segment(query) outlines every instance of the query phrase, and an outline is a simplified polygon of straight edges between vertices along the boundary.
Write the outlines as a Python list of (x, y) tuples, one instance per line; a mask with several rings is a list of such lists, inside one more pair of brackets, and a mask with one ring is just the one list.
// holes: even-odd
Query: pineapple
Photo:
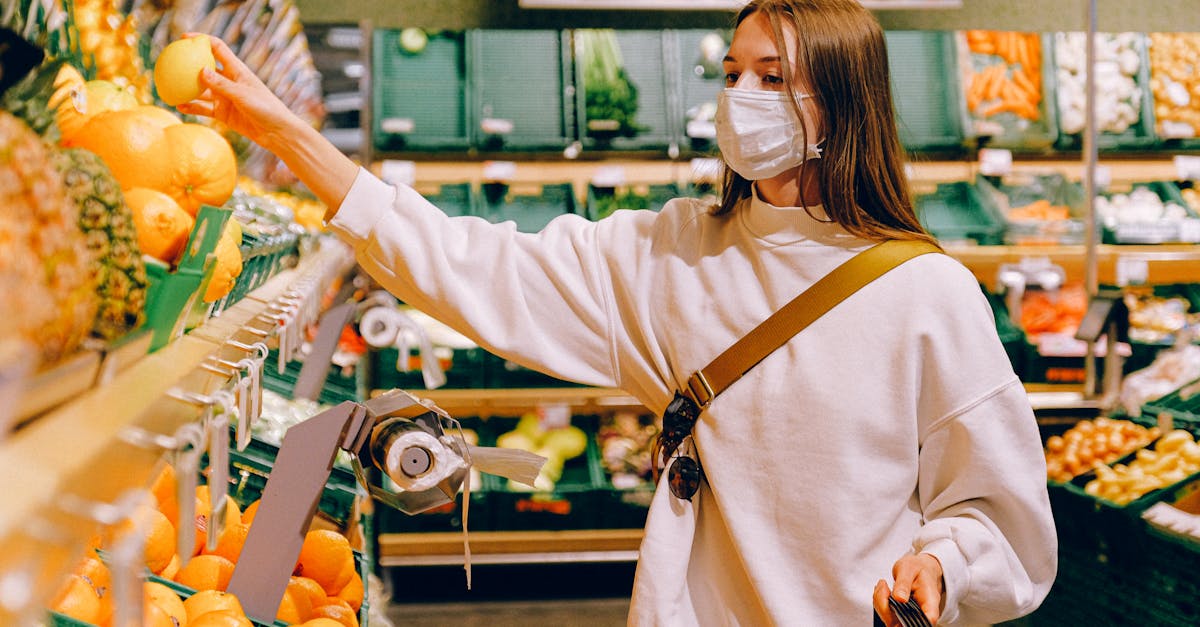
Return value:
[(83, 234), (78, 227), (79, 213), (67, 196), (61, 179), (52, 165), (48, 149), (31, 129), (9, 113), (0, 112), (0, 268), (2, 297), (17, 319), (11, 328), (39, 349), (42, 364), (48, 366), (73, 353), (90, 331), (97, 311), (96, 284), (97, 272)]
[(144, 309), (148, 282), (131, 211), (125, 203), (120, 187), (102, 160), (91, 152), (80, 149), (65, 149), (55, 152), (53, 157), (56, 167), (62, 175), (67, 194), (79, 208), (79, 226), (86, 238), (87, 247), (97, 264), (99, 305), (91, 333), (106, 341), (114, 340), (141, 326), (145, 318)]

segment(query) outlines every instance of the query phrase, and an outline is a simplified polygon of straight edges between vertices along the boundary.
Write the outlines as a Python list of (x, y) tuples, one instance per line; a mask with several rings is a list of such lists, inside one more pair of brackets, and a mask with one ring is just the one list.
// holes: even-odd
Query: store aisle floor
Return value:
[(558, 627), (619, 627), (625, 625), (629, 606), (628, 598), (613, 599), (471, 602), (390, 605), (387, 616), (398, 626), (411, 627), (512, 627), (532, 625), (554, 625)]

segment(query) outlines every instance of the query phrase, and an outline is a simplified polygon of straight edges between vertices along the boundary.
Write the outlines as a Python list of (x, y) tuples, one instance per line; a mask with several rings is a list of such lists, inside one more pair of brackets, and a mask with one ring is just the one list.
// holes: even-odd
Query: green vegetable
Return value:
[(614, 31), (610, 29), (578, 29), (575, 36), (579, 38), (585, 97), (585, 114), (588, 136), (605, 137), (616, 135), (632, 137), (642, 130), (636, 123), (636, 115), (638, 107), (638, 89), (626, 75), (619, 46)]
[(648, 195), (640, 194), (632, 190), (620, 190), (600, 188), (596, 188), (594, 192), (596, 214), (595, 219), (599, 220), (609, 215), (618, 209), (629, 209), (633, 210), (650, 208), (650, 199)]

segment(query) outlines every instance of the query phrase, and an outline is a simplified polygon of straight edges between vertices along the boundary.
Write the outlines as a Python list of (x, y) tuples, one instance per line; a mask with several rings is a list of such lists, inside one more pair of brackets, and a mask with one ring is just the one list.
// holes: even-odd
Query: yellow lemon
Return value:
[(211, 45), (208, 36), (198, 36), (177, 40), (163, 49), (156, 61), (154, 73), (155, 85), (159, 96), (167, 105), (175, 106), (192, 100), (198, 97), (202, 91), (199, 81), (199, 73), (206, 68), (215, 70), (216, 62), (211, 50)]

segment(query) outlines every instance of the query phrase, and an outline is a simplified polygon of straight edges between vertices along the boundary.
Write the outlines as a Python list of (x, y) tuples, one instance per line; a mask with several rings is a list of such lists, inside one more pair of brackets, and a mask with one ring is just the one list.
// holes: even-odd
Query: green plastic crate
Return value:
[[(1031, 176), (1019, 181), (1002, 181), (996, 184), (980, 174), (975, 183), (985, 201), (991, 203), (1005, 222), (1005, 243), (1013, 245), (1076, 245), (1084, 243), (1086, 232), (1082, 212), (1086, 203), (1086, 197), (1081, 184), (1067, 181), (1061, 174)], [(1064, 220), (1010, 220), (1004, 209), (1023, 207), (1040, 200), (1047, 200), (1053, 205), (1068, 206), (1070, 218)]]
[[(394, 347), (368, 351), (369, 367), (369, 390), (401, 389), (406, 390), (422, 390), (426, 388), (422, 373), (419, 368), (402, 372), (397, 367), (399, 352)], [(486, 351), (480, 348), (453, 350), (449, 367), (444, 369), (446, 380), (443, 389), (473, 389), (485, 387)]]
[(1042, 97), (1038, 107), (1040, 118), (1036, 121), (1030, 121), (1008, 112), (982, 119), (967, 109), (966, 93), (969, 85), (967, 69), (976, 72), (1003, 60), (997, 56), (969, 52), (965, 32), (959, 31), (955, 35), (958, 62), (959, 90), (958, 105), (964, 131), (964, 137), (983, 147), (1008, 148), (1016, 151), (1033, 152), (1045, 152), (1052, 148), (1058, 136), (1056, 99), (1053, 90), (1053, 69), (1052, 58), (1047, 54), (1052, 44), (1052, 36), (1048, 33), (1041, 34), (1041, 74)]
[[(1160, 221), (1151, 223), (1139, 223), (1119, 224), (1114, 227), (1103, 225), (1103, 242), (1107, 244), (1132, 244), (1195, 243), (1200, 234), (1200, 228), (1191, 225), (1183, 227), (1179, 222)], [(1192, 209), (1183, 197), (1179, 187), (1175, 183), (1167, 181), (1137, 182), (1132, 187), (1150, 189), (1165, 203), (1173, 203), (1182, 207), (1185, 211), (1189, 220), (1200, 221), (1200, 217)], [(1114, 193), (1106, 193), (1102, 195), (1110, 199)]]
[(575, 59), (576, 115), (581, 127), (580, 134), (584, 148), (610, 150), (642, 150), (665, 149), (676, 140), (673, 124), (674, 95), (670, 88), (669, 73), (670, 61), (668, 38), (664, 31), (618, 30), (615, 34), (627, 77), (637, 90), (636, 134), (625, 135), (607, 125), (608, 120), (589, 120), (586, 113), (587, 87), (584, 79), (583, 54), (583, 42), (576, 38)]
[[(333, 405), (349, 400), (357, 401), (365, 399), (363, 388), (365, 382), (361, 367), (355, 367), (353, 375), (343, 375), (339, 366), (331, 365), (329, 373), (317, 400), (321, 403)], [(293, 398), (294, 388), (304, 363), (296, 360), (287, 363), (283, 374), (279, 373), (277, 367), (278, 353), (273, 348), (269, 353), (263, 373), (263, 384), (265, 388), (289, 398)]]
[[(601, 518), (601, 502), (598, 494), (603, 482), (595, 437), (597, 416), (572, 416), (572, 424), (583, 429), (588, 435), (588, 447), (584, 454), (565, 463), (561, 478), (551, 492), (510, 491), (507, 479), (484, 474), (484, 482), (487, 487), (488, 507), (491, 511), (493, 529), (499, 531), (588, 529), (596, 527)], [(493, 445), (499, 435), (515, 427), (517, 418), (492, 416), (487, 419), (487, 442)]]
[(628, 185), (617, 187), (599, 187), (593, 184), (588, 185), (586, 204), (586, 214), (589, 219), (598, 220), (608, 216), (615, 210), (622, 209), (660, 211), (667, 202), (675, 198), (694, 195), (694, 190), (689, 188), (686, 192), (673, 183), (640, 186)]
[(577, 213), (572, 183), (547, 184), (535, 189), (515, 189), (505, 184), (495, 183), (484, 183), (480, 201), (477, 205), (478, 215), (494, 223), (513, 221), (520, 232), (533, 233), (538, 232), (556, 217), (569, 213)]
[(399, 44), (399, 30), (381, 29), (374, 31), (372, 93), (374, 111), (372, 123), (373, 140), (376, 148), (383, 151), (465, 150), (471, 145), (473, 133), (469, 111), (471, 85), (468, 78), (465, 34), (446, 31), (431, 35), (424, 50), (415, 54), (404, 51)]
[(470, 183), (460, 183), (446, 184), (433, 187), (418, 185), (416, 189), (429, 202), (440, 209), (447, 215), (453, 217), (475, 215), (475, 196)]
[[(474, 30), (467, 33), (467, 43), (471, 89), (470, 117), (475, 146), (484, 150), (562, 150), (576, 140), (576, 123), (569, 33), (549, 30)], [(511, 132), (492, 135), (484, 128), (489, 121), (511, 122)], [(526, 79), (514, 80), (513, 73), (517, 68)]]
[[(688, 30), (668, 31), (668, 36), (674, 38), (677, 50), (677, 65), (672, 75), (678, 80), (678, 97), (676, 129), (682, 144), (688, 144), (693, 150), (709, 151), (715, 148), (715, 131), (711, 123), (688, 127), (688, 112), (706, 106), (715, 110), (718, 95), (725, 86), (724, 75), (721, 61), (731, 37), (731, 32), (726, 30)], [(714, 63), (705, 64), (701, 49), (701, 43), (710, 33), (721, 37), (725, 45)]]
[(916, 212), (923, 226), (935, 237), (944, 243), (967, 240), (981, 245), (1002, 245), (1005, 228), (1004, 218), (977, 188), (965, 182), (939, 184), (933, 193), (918, 196), (915, 200)]
[[(261, 498), (280, 448), (255, 437), (245, 451), (237, 451), (234, 447), (233, 434), (231, 430), (230, 469), (229, 495), (244, 506)], [(362, 494), (352, 471), (335, 465), (319, 499), (317, 510), (341, 529), (345, 529), (354, 524), (355, 502)]]
[[(1147, 53), (1148, 39), (1144, 34), (1135, 34), (1140, 64), (1135, 80), (1141, 95), (1139, 120), (1122, 133), (1098, 132), (1096, 140), (1097, 149), (1104, 150), (1147, 149), (1156, 143), (1153, 118), (1153, 97), (1150, 87), (1150, 65)], [(1061, 129), (1056, 145), (1060, 150), (1080, 150), (1082, 146), (1082, 133), (1066, 134)], [(1054, 67), (1058, 69), (1057, 54), (1064, 33), (1055, 33), (1052, 42), (1050, 55), (1046, 55), (1047, 59), (1054, 60)], [(1057, 118), (1061, 123), (1063, 116), (1056, 73), (1054, 83), (1054, 95)]]
[(488, 388), (513, 389), (518, 388), (542, 388), (575, 387), (581, 384), (563, 380), (535, 370), (527, 368), (505, 358), (489, 353), (485, 353), (482, 357), (484, 365), (484, 385)]
[(932, 31), (886, 31), (885, 35), (887, 47), (893, 99), (902, 144), (909, 149), (946, 149), (960, 147), (963, 140), (962, 121), (959, 110), (962, 94), (955, 69), (956, 52), (952, 33)]

